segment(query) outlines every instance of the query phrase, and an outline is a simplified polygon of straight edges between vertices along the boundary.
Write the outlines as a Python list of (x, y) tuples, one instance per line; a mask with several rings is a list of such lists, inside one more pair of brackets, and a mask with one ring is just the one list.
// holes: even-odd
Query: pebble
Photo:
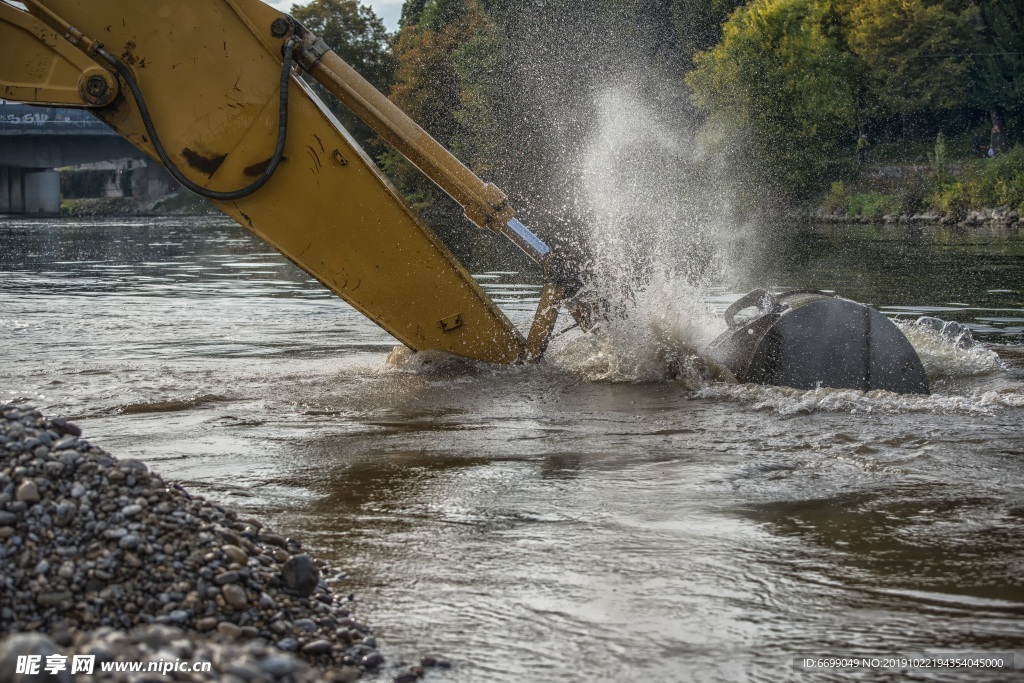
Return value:
[(308, 632), (314, 632), (318, 630), (316, 622), (309, 618), (295, 619), (292, 624), (297, 630)]
[(17, 488), (15, 495), (16, 500), (28, 503), (34, 503), (40, 500), (39, 490), (37, 485), (33, 480), (23, 481)]
[(248, 605), (248, 599), (243, 588), (235, 584), (228, 584), (223, 586), (222, 591), (225, 600), (233, 607), (237, 610), (245, 609)]
[(307, 596), (312, 594), (318, 585), (320, 577), (319, 570), (308, 555), (296, 555), (289, 559), (282, 568), (282, 578), (284, 585), (293, 590), (301, 596)]
[(217, 624), (217, 631), (226, 636), (233, 638), (239, 638), (242, 634), (242, 629), (234, 623), (223, 621)]
[(318, 639), (306, 644), (302, 648), (302, 652), (309, 654), (321, 654), (328, 653), (332, 650), (332, 646), (330, 642), (322, 639)]
[(240, 580), (240, 574), (236, 571), (229, 571), (217, 575), (214, 580), (216, 584), (223, 586), (227, 584), (236, 583)]
[[(301, 553), (301, 544), (197, 496), (151, 472), (141, 460), (119, 460), (84, 439), (78, 427), (58, 418), (50, 419), (30, 409), (0, 404), (0, 683), (15, 669), (2, 664), (5, 651), (27, 654), (42, 641), (46, 654), (95, 654), (100, 661), (192, 660), (212, 662), (213, 672), (202, 680), (247, 681), (352, 681), (360, 675), (359, 662), (369, 669), (383, 662), (368, 628), (354, 620), (322, 580), (327, 565)], [(97, 671), (89, 680), (104, 683), (128, 679)], [(18, 634), (38, 630), (39, 637)]]
[(227, 544), (220, 547), (228, 558), (230, 562), (236, 563), (243, 566), (247, 564), (248, 560), (248, 556), (242, 548), (232, 544)]
[(77, 505), (65, 501), (58, 504), (55, 516), (55, 523), (59, 526), (65, 526), (71, 523), (77, 514)]

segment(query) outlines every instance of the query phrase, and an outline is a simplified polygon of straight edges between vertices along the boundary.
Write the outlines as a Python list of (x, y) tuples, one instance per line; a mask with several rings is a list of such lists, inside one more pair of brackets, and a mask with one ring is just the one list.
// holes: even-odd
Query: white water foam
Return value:
[(895, 321), (912, 345), (920, 358), (930, 380), (946, 378), (961, 378), (982, 376), (1002, 372), (1005, 368), (997, 353), (974, 342), (968, 330), (956, 323), (945, 322), (934, 318), (922, 318), (916, 322)]
[(645, 105), (643, 98), (629, 86), (609, 89), (598, 97), (596, 126), (583, 159), (576, 203), (587, 227), (579, 239), (591, 259), (590, 298), (610, 303), (603, 320), (591, 334), (576, 336), (552, 348), (548, 356), (556, 366), (595, 381), (639, 382), (675, 379), (695, 388), (711, 378), (722, 377), (722, 370), (699, 354), (726, 325), (705, 300), (705, 286), (722, 275), (721, 240), (730, 230), (730, 200), (713, 179), (708, 164), (697, 163), (695, 146), (684, 127)]

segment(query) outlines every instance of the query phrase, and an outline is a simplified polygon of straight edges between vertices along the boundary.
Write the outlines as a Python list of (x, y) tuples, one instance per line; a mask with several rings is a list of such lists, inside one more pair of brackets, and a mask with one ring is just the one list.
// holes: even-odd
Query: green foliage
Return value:
[(837, 215), (859, 216), (873, 222), (880, 222), (885, 215), (899, 211), (899, 199), (890, 195), (874, 191), (860, 192), (852, 192), (848, 190), (844, 182), (840, 180), (832, 183), (830, 193), (826, 198), (823, 204), (823, 208), (826, 214)]
[(986, 0), (981, 5), (981, 16), (983, 28), (974, 47), (974, 66), (972, 96), (975, 103), (985, 109), (1008, 112), (1019, 129), (1024, 123), (1024, 4), (1017, 0)]
[(957, 175), (936, 186), (929, 199), (933, 208), (960, 219), (970, 210), (980, 210), (988, 208), (1005, 208), (1024, 212), (1024, 146), (1018, 146), (1007, 153), (999, 155), (993, 159), (976, 160), (966, 165)]
[(830, 34), (826, 8), (813, 0), (756, 0), (736, 10), (725, 24), (722, 40), (713, 50), (696, 55), (696, 68), (687, 78), (697, 104), (718, 127), (746, 130), (750, 161), (757, 164), (759, 171), (796, 195), (806, 195), (820, 186), (828, 161), (843, 156), (843, 136), (854, 124), (855, 103), (851, 83), (852, 58)]
[(291, 15), (323, 40), (343, 59), (378, 89), (387, 91), (393, 81), (395, 61), (390, 51), (389, 37), (382, 21), (369, 6), (357, 4), (357, 0), (313, 0), (307, 5), (292, 5)]
[(918, 172), (910, 175), (903, 180), (899, 187), (897, 195), (897, 202), (900, 213), (911, 215), (919, 213), (927, 207), (929, 198), (935, 190), (934, 179), (923, 173)]
[(876, 192), (852, 193), (848, 199), (847, 215), (861, 216), (866, 219), (875, 222), (881, 221), (884, 215), (896, 212), (899, 207), (898, 200), (892, 196)]
[[(370, 7), (358, 4), (356, 0), (313, 0), (308, 5), (292, 5), (291, 12), (293, 17), (326, 42), (328, 46), (380, 91), (387, 92), (393, 82), (396, 63), (391, 53), (389, 37), (380, 18), (376, 16)], [(311, 79), (307, 79), (313, 89), (352, 134), (362, 146), (374, 152), (378, 150), (379, 143), (374, 132), (334, 98), (327, 90)]]
[(973, 180), (972, 185), (978, 207), (1007, 207), (1024, 212), (1024, 145), (1019, 145), (1007, 153), (999, 155), (993, 159), (981, 161), (982, 170)]
[(952, 177), (949, 164), (949, 158), (946, 146), (945, 136), (940, 132), (936, 139), (933, 153), (929, 155), (929, 161), (937, 183), (941, 186), (946, 184), (951, 181)]
[(978, 16), (977, 6), (957, 0), (859, 0), (850, 3), (847, 39), (851, 50), (856, 54), (868, 81), (867, 105), (879, 114), (907, 114), (923, 109), (950, 109), (966, 100), (966, 76), (972, 64), (970, 55)]

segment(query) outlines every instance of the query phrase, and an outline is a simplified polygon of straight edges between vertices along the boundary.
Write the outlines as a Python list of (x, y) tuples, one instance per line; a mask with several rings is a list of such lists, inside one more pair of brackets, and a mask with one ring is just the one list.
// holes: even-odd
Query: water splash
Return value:
[(923, 317), (914, 322), (896, 321), (897, 325), (909, 340), (921, 360), (929, 379), (976, 377), (1000, 372), (1005, 369), (1003, 362), (995, 352), (982, 346), (974, 341), (969, 329), (957, 323), (930, 317)]
[(550, 356), (556, 365), (595, 381), (634, 382), (681, 379), (689, 386), (701, 386), (707, 379), (724, 377), (727, 372), (701, 356), (701, 351), (725, 326), (705, 299), (705, 286), (723, 276), (722, 237), (729, 233), (731, 203), (706, 164), (696, 163), (697, 150), (688, 128), (673, 120), (673, 115), (649, 106), (636, 88), (621, 86), (606, 90), (597, 96), (594, 129), (582, 159), (576, 203), (585, 227), (578, 239), (590, 259), (587, 297), (607, 304), (602, 321), (592, 334), (576, 337), (552, 349)]

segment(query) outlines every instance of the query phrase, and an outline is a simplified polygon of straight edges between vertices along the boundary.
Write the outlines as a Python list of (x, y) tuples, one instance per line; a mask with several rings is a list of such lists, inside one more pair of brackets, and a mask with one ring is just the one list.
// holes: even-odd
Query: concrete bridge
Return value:
[(85, 110), (30, 106), (0, 100), (0, 213), (59, 213), (61, 200), (60, 179), (57, 168), (87, 163), (120, 159), (146, 159), (145, 155)]

